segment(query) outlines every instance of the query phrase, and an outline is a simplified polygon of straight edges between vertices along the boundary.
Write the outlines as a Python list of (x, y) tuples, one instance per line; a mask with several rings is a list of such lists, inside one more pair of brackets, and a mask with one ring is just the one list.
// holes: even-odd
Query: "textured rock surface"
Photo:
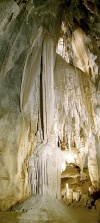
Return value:
[[(32, 1), (29, 1), (27, 5), (22, 1), (16, 2), (12, 0), (6, 1), (0, 1), (0, 17), (1, 21), (0, 32), (0, 165), (1, 169), (0, 174), (0, 205), (1, 209), (6, 209), (12, 204), (16, 203), (18, 200), (23, 199), (29, 194), (28, 183), (28, 160), (32, 151), (34, 150), (36, 143), (36, 133), (40, 127), (36, 127), (39, 125), (40, 107), (40, 80), (41, 66), (42, 48), (43, 38), (44, 34), (41, 25), (50, 32), (50, 29), (52, 29), (52, 35), (55, 36), (55, 26), (60, 27), (60, 18), (58, 17), (53, 21), (54, 16), (55, 18), (58, 12), (55, 8), (51, 11), (55, 13), (53, 15), (51, 12), (50, 3), (44, 10), (44, 7), (34, 10), (34, 6)], [(49, 16), (51, 22), (49, 27), (48, 24), (48, 17), (46, 21), (46, 16)], [(59, 3), (57, 7), (58, 9)]]
[[(99, 104), (100, 93), (96, 91), (94, 84), (91, 83), (90, 79), (86, 76), (78, 69), (68, 64), (58, 55), (56, 59), (55, 74), (55, 128), (55, 132), (60, 138), (62, 142), (64, 138), (66, 144), (69, 151), (76, 147), (79, 153), (76, 159), (76, 164), (79, 165), (81, 170), (83, 171), (83, 168), (88, 166), (91, 180), (94, 184), (94, 186), (98, 186), (100, 173), (99, 172), (100, 159), (99, 146), (99, 138), (100, 126), (99, 122), (100, 122), (99, 113), (98, 111), (98, 116), (96, 110), (100, 105)], [(98, 151), (98, 159), (97, 156), (97, 149)], [(95, 185), (96, 181), (98, 185)], [(74, 153), (71, 154), (74, 156)], [(64, 159), (67, 160), (67, 158)], [(70, 158), (69, 161), (70, 164)]]
[[(0, 88), (0, 141), (0, 165), (1, 169), (0, 174), (0, 204), (1, 208), (5, 209), (15, 202), (28, 194), (27, 187), (27, 158), (31, 149), (32, 141), (31, 136), (32, 128), (30, 131), (30, 125), (28, 121), (24, 122), (22, 116), (20, 105), (20, 98), (22, 75), (24, 67), (27, 49), (30, 44), (30, 48), (28, 50), (31, 48), (30, 39), (34, 33), (38, 30), (38, 20), (36, 25), (35, 19), (33, 19), (34, 15), (31, 14), (28, 26), (27, 25), (27, 18), (25, 8), (25, 6), (18, 7), (18, 5), (13, 1), (1, 1), (0, 5), (3, 15), (1, 13), (2, 28), (1, 26), (0, 49), (1, 60), (0, 61), (1, 65)], [(4, 32), (2, 31), (5, 24), (5, 19), (7, 20), (9, 16), (11, 16), (11, 20), (9, 22), (7, 21), (7, 26)], [(34, 21), (32, 28), (30, 29), (32, 18)], [(16, 18), (12, 15), (15, 11)], [(8, 10), (11, 5), (11, 11)], [(11, 14), (7, 14), (7, 12)]]
[(30, 158), (29, 163), (29, 175), (30, 187), (30, 191), (32, 195), (38, 194), (47, 195), (53, 196), (59, 199), (61, 198), (60, 194), (61, 178), (61, 169), (62, 157), (60, 148), (56, 146), (54, 142), (49, 139), (50, 140), (46, 143), (48, 144), (43, 143), (39, 146), (36, 149), (32, 157)]
[[(47, 140), (48, 135), (53, 131), (56, 137), (56, 143), (58, 143), (58, 136), (67, 149), (64, 155), (65, 169), (67, 164), (75, 163), (80, 169), (80, 175), (81, 179), (85, 178), (84, 168), (88, 169), (91, 182), (96, 189), (99, 185), (100, 155), (100, 91), (99, 74), (100, 70), (99, 65), (99, 59), (100, 57), (98, 48), (99, 46), (99, 14), (98, 9), (99, 3), (96, 5), (89, 6), (87, 1), (84, 1), (82, 6), (78, 0), (73, 8), (75, 0), (66, 3), (62, 0), (58, 1), (24, 1), (2, 0), (0, 2), (0, 93), (0, 206), (1, 210), (5, 210), (18, 201), (25, 198), (29, 195), (28, 168), (28, 162), (31, 155), (36, 147), (43, 139)], [(69, 60), (75, 67), (70, 65), (59, 56), (56, 57), (55, 48), (60, 34), (60, 30), (62, 19), (67, 28), (66, 37), (73, 39), (74, 58), (71, 44), (69, 39), (70, 49), (70, 58)], [(77, 38), (82, 40), (82, 47), (85, 57), (81, 54)], [(86, 24), (86, 13), (88, 13), (87, 19), (90, 32), (87, 38), (88, 28), (84, 29), (84, 24)], [(76, 66), (88, 74), (88, 75), (77, 69)], [(90, 34), (94, 35), (95, 39), (90, 38)], [(93, 72), (90, 75), (89, 71), (90, 67)], [(82, 13), (83, 22), (79, 14)], [(94, 28), (92, 20), (96, 23)], [(86, 49), (88, 44), (90, 50)], [(88, 61), (91, 66), (88, 67)], [(69, 16), (69, 21), (66, 17)], [(41, 131), (41, 138), (39, 135)], [(78, 28), (79, 26), (83, 29)]]
[[(74, 60), (74, 65), (79, 68), (92, 79), (93, 82), (95, 83), (98, 78), (100, 74), (99, 57), (100, 57), (99, 52), (99, 51), (96, 40), (88, 36), (86, 36), (84, 32), (79, 28), (73, 32), (72, 41), (73, 54)], [(81, 48), (80, 46), (81, 44)]]

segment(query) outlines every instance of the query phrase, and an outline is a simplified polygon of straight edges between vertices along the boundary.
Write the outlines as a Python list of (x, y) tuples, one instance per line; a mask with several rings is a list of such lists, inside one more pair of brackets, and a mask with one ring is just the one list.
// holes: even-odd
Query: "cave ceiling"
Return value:
[[(78, 27), (81, 27), (86, 33), (91, 35), (97, 39), (99, 39), (100, 37), (100, 4), (99, 0), (54, 0), (45, 0), (47, 1), (41, 0), (35, 0), (33, 1), (31, 0), (31, 3), (33, 3), (40, 16), (42, 20), (42, 24), (47, 30), (47, 25), (49, 30), (50, 28), (50, 22), (51, 24), (54, 22), (56, 16), (60, 18), (59, 19), (60, 21), (64, 20), (65, 23), (67, 28), (72, 32)], [(15, 3), (16, 1), (18, 5), (26, 5), (28, 4), (28, 0), (15, 0)], [(44, 16), (45, 18), (45, 19), (43, 18)], [(47, 14), (47, 19), (46, 17)], [(49, 20), (48, 18), (49, 15)], [(53, 19), (54, 16), (54, 20)]]

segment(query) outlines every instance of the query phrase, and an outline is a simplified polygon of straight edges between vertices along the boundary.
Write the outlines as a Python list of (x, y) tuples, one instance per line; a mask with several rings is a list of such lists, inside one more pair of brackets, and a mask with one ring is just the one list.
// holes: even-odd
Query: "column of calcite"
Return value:
[(95, 188), (98, 188), (99, 182), (99, 172), (97, 160), (96, 148), (94, 147), (96, 147), (95, 134), (94, 136), (90, 130), (88, 140), (88, 151), (89, 149), (88, 156), (88, 166), (90, 178), (92, 183)]
[(43, 116), (44, 134), (44, 139), (47, 139), (47, 135), (50, 133), (52, 126), (54, 115), (54, 86), (53, 81), (54, 63), (54, 45), (53, 41), (50, 37), (46, 35), (44, 39), (43, 46), (43, 65), (42, 80), (43, 98)]
[(44, 143), (38, 146), (34, 152), (33, 157), (32, 155), (29, 161), (29, 176), (30, 192), (32, 195), (37, 194), (48, 195), (53, 196), (59, 199), (60, 198), (60, 194), (61, 176), (61, 172), (62, 154), (60, 148), (55, 146), (56, 145), (52, 142), (54, 141), (50, 141), (46, 144), (44, 144)]

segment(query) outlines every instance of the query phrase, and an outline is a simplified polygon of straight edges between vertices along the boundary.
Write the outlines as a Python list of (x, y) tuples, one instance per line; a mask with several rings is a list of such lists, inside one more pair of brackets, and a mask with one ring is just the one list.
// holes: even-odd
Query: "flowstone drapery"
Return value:
[(61, 175), (61, 166), (62, 160), (61, 151), (59, 147), (56, 147), (52, 140), (48, 140), (48, 143), (46, 144), (44, 143), (38, 146), (35, 151), (33, 155), (31, 157), (29, 161), (29, 175), (30, 191), (32, 195), (37, 194), (50, 195), (55, 197), (60, 198), (60, 193)]

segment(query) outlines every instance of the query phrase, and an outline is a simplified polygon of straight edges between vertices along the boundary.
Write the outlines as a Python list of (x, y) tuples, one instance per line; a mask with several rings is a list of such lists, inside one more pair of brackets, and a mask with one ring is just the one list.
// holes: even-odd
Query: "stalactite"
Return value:
[[(92, 184), (98, 184), (99, 180), (99, 164), (98, 160), (96, 156), (96, 147), (100, 148), (96, 144), (97, 139), (93, 140), (99, 133), (100, 128), (99, 115), (99, 96), (100, 96), (99, 92), (96, 92), (95, 87), (91, 82), (88, 77), (79, 70), (77, 68), (73, 70), (72, 66), (68, 64), (59, 56), (57, 56), (57, 59), (55, 71), (55, 117), (56, 123), (55, 123), (57, 131), (60, 132), (59, 136), (65, 137), (63, 136), (67, 134), (68, 142), (67, 148), (68, 146), (70, 153), (73, 149), (73, 142), (75, 143), (75, 147), (78, 152), (77, 159), (75, 155), (75, 161), (80, 168), (81, 172), (81, 179), (85, 179), (83, 178), (87, 176), (84, 173), (84, 169), (87, 168), (89, 169), (89, 173)], [(67, 162), (73, 161), (72, 157), (67, 158)], [(61, 77), (61, 83), (59, 81)], [(69, 89), (66, 92), (65, 89)], [(62, 126), (64, 126), (64, 132)], [(63, 167), (66, 168), (66, 165)], [(61, 75), (62, 73), (62, 79)], [(65, 157), (66, 160), (66, 154)]]
[(54, 70), (54, 45), (53, 41), (50, 37), (46, 35), (44, 39), (43, 46), (43, 69), (42, 78), (43, 96), (43, 113), (44, 131), (44, 138), (47, 139), (47, 137), (51, 130), (53, 122), (54, 116), (54, 86), (53, 82), (54, 82), (53, 78)]

